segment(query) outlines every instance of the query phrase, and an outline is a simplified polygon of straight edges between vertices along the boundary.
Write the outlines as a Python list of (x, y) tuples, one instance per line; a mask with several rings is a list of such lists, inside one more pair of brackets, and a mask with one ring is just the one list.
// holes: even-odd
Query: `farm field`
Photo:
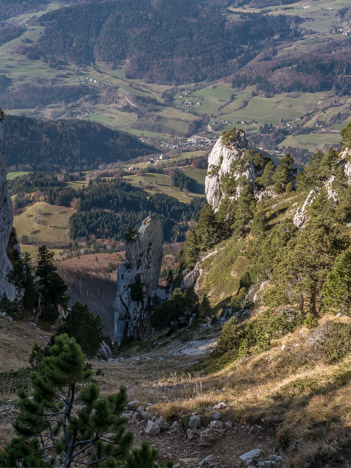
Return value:
[(69, 237), (69, 220), (75, 210), (60, 206), (50, 205), (44, 202), (39, 202), (25, 208), (14, 215), (14, 225), (19, 239), (23, 244), (36, 247), (45, 244), (51, 249), (59, 250), (68, 246), (70, 242)]
[(7, 179), (10, 180), (14, 180), (19, 177), (29, 174), (31, 173), (27, 171), (17, 171), (15, 172), (9, 172), (7, 175)]
[(192, 199), (203, 196), (204, 195), (188, 192), (182, 191), (176, 187), (171, 186), (171, 181), (169, 176), (164, 174), (152, 173), (146, 173), (142, 175), (130, 175), (123, 177), (126, 181), (134, 186), (142, 188), (148, 193), (152, 194), (159, 193), (163, 193), (173, 197), (184, 203), (190, 203)]
[[(42, 34), (44, 28), (36, 22), (29, 22), (34, 16), (39, 17), (49, 11), (65, 7), (59, 2), (52, 2), (42, 11), (18, 16), (11, 19), (14, 24), (26, 26), (26, 30), (18, 37), (0, 46), (0, 73), (11, 78), (12, 83), (8, 91), (16, 93), (21, 87), (54, 86), (73, 87), (79, 92), (89, 88), (94, 95), (85, 94), (69, 103), (57, 98), (42, 106), (27, 104), (23, 107), (18, 104), (4, 108), (7, 114), (22, 114), (46, 119), (69, 118), (95, 121), (111, 128), (127, 131), (153, 144), (163, 142), (169, 149), (178, 144), (177, 138), (185, 138), (194, 133), (201, 133), (207, 136), (216, 137), (223, 131), (236, 126), (243, 128), (249, 135), (257, 135), (264, 124), (279, 125), (282, 121), (292, 126), (315, 127), (317, 122), (322, 122), (329, 129), (339, 131), (351, 121), (350, 115), (351, 97), (339, 97), (332, 91), (308, 93), (282, 93), (269, 97), (262, 92), (257, 92), (256, 86), (239, 87), (230, 77), (216, 80), (174, 86), (145, 82), (140, 79), (126, 78), (125, 67), (114, 69), (108, 63), (98, 62), (93, 66), (78, 66), (66, 63), (58, 70), (40, 60), (31, 60), (18, 52), (23, 43), (34, 41)], [(259, 10), (246, 7), (236, 8), (231, 7), (227, 13), (236, 22), (240, 13), (265, 12), (271, 15), (296, 15), (303, 19), (301, 26), (303, 33), (295, 42), (285, 44), (278, 52), (278, 56), (284, 56), (296, 51), (307, 52), (337, 37), (330, 32), (336, 23), (347, 25), (339, 20), (338, 9), (349, 6), (348, 0), (315, 0), (311, 2), (300, 1), (287, 5), (277, 4)], [(337, 139), (332, 132), (313, 132), (314, 145), (302, 140), (293, 130), (280, 145), (266, 150), (278, 149), (287, 144), (297, 148), (322, 149), (327, 145), (335, 145)], [(343, 35), (338, 35), (337, 40), (344, 40)], [(173, 97), (167, 101), (166, 95)], [(326, 136), (330, 134), (330, 142)]]

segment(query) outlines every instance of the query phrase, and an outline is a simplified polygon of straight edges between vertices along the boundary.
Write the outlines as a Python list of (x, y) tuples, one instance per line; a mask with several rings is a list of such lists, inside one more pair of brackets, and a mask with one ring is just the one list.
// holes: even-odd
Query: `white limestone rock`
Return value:
[[(253, 164), (249, 163), (239, 170), (232, 172), (232, 164), (243, 157), (248, 145), (244, 131), (238, 129), (235, 141), (230, 147), (224, 144), (221, 136), (218, 140), (209, 155), (208, 164), (208, 170), (205, 182), (205, 192), (207, 201), (214, 211), (218, 211), (221, 201), (225, 194), (221, 185), (221, 181), (225, 175), (230, 174), (235, 179), (242, 177), (247, 177), (250, 181), (254, 182), (257, 176)], [(240, 196), (241, 189), (239, 185), (236, 194), (231, 198), (236, 199)]]
[(159, 279), (163, 252), (162, 253), (163, 238), (162, 227), (156, 216), (150, 216), (143, 221), (134, 239), (128, 243), (126, 254), (126, 259), (119, 269), (117, 276), (117, 295), (115, 305), (115, 326), (114, 335), (118, 346), (120, 346), (124, 337), (131, 336), (136, 339), (142, 339), (149, 335), (151, 331), (149, 319), (149, 310), (150, 302), (155, 295)]
[[(19, 249), (16, 237), (13, 231), (13, 211), (11, 198), (8, 189), (6, 178), (6, 163), (5, 156), (3, 152), (3, 129), (2, 125), (3, 115), (0, 108), (0, 298), (5, 293), (10, 300), (15, 299), (16, 293), (14, 286), (8, 282), (7, 277), (8, 273), (12, 270), (12, 265), (8, 256), (9, 242), (12, 249), (14, 248)], [(12, 236), (11, 242), (9, 241)]]
[(295, 214), (293, 221), (294, 225), (298, 228), (300, 228), (304, 226), (308, 219), (307, 209), (314, 201), (318, 192), (319, 192), (319, 188), (317, 187), (313, 189), (312, 189), (308, 195), (302, 207), (298, 208)]

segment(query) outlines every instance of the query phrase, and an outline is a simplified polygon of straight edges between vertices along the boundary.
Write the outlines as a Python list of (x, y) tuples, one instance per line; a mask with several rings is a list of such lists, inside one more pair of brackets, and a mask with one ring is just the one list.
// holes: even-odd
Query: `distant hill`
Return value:
[(154, 148), (144, 144), (135, 137), (124, 132), (112, 130), (96, 123), (73, 120), (44, 121), (26, 117), (12, 116), (7, 116), (4, 122), (4, 148), (8, 161), (9, 166), (23, 167), (24, 165), (29, 166), (34, 170), (40, 170), (49, 171), (63, 168), (69, 170), (88, 170), (96, 168), (102, 163), (112, 163), (119, 160), (124, 161), (137, 157), (155, 152)]
[(298, 17), (282, 15), (272, 16), (257, 14), (241, 14), (228, 21), (225, 9), (208, 1), (190, 0), (134, 0), (132, 9), (129, 0), (122, 0), (118, 2), (107, 1), (75, 5), (48, 13), (38, 20), (45, 30), (36, 43), (22, 50), (29, 58), (38, 59), (42, 58), (53, 66), (62, 60), (82, 66), (100, 62), (109, 62), (114, 68), (127, 62), (126, 74), (127, 78), (141, 78), (147, 81), (159, 83), (177, 83), (198, 82), (208, 79), (216, 79), (230, 74), (252, 59), (267, 46), (273, 47), (282, 41), (296, 39), (300, 34), (296, 26), (299, 22)]

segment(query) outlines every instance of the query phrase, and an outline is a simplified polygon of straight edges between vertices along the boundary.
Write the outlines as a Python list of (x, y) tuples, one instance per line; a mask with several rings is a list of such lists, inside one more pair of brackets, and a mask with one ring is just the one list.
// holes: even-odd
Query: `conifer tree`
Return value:
[(133, 438), (132, 433), (126, 430), (127, 420), (122, 416), (127, 400), (125, 387), (121, 387), (118, 393), (105, 397), (101, 397), (99, 388), (92, 380), (92, 372), (87, 368), (82, 350), (75, 340), (65, 334), (55, 337), (55, 343), (38, 362), (36, 371), (31, 374), (33, 393), (30, 397), (25, 391), (20, 391), (19, 413), (14, 425), (17, 436), (6, 447), (4, 452), (0, 454), (0, 467), (46, 467), (55, 465), (64, 468), (89, 466), (119, 468), (131, 468), (136, 466), (134, 462), (139, 462), (141, 467), (149, 468), (157, 468), (155, 461), (157, 453), (146, 445), (128, 457)]
[(21, 259), (18, 251), (14, 251), (14, 257), (15, 261), (13, 269), (8, 275), (8, 279), (10, 283), (14, 284), (19, 294), (22, 295), (21, 303), (23, 308), (26, 310), (33, 311), (38, 302), (38, 295), (35, 288), (34, 279), (33, 266), (32, 266), (30, 254), (26, 251)]
[(274, 191), (277, 193), (281, 193), (285, 192), (286, 188), (289, 183), (294, 181), (295, 171), (293, 167), (294, 160), (289, 153), (281, 160), (281, 163), (279, 164), (273, 177), (274, 187)]
[(322, 303), (322, 290), (328, 274), (337, 255), (349, 246), (349, 238), (331, 221), (322, 216), (311, 219), (304, 229), (300, 231), (297, 239), (293, 238), (281, 252), (277, 254), (272, 281), (272, 288), (265, 294), (266, 302), (270, 305), (291, 304), (298, 303), (302, 311), (317, 316), (321, 309)]
[(90, 311), (88, 306), (77, 301), (73, 306), (66, 319), (64, 324), (58, 329), (56, 335), (67, 333), (70, 337), (74, 337), (79, 345), (80, 345), (84, 354), (90, 357), (95, 356), (100, 347), (103, 337), (103, 329), (100, 317), (95, 315)]
[(212, 310), (208, 297), (204, 294), (201, 301), (199, 305), (199, 313), (200, 317), (210, 317), (212, 313)]
[(258, 236), (262, 234), (266, 231), (268, 223), (267, 224), (267, 219), (265, 215), (265, 213), (263, 209), (261, 209), (254, 218), (251, 227), (251, 232), (254, 236)]
[(249, 186), (245, 186), (242, 191), (238, 200), (236, 208), (235, 216), (235, 220), (232, 227), (233, 227), (235, 235), (240, 236), (245, 235), (249, 230), (248, 226), (250, 221), (254, 218), (254, 212), (256, 201)]
[(198, 245), (201, 250), (205, 250), (213, 246), (216, 242), (218, 233), (218, 229), (215, 215), (211, 207), (207, 203), (201, 211), (199, 218), (198, 225), (196, 230), (196, 234), (198, 241)]
[(199, 254), (200, 250), (197, 236), (195, 231), (194, 231), (190, 233), (185, 242), (182, 254), (183, 264), (185, 268), (189, 268), (194, 267), (197, 261)]
[(53, 321), (59, 317), (59, 307), (66, 308), (68, 303), (68, 297), (66, 296), (67, 286), (57, 272), (57, 268), (53, 265), (53, 259), (54, 253), (49, 251), (45, 245), (38, 248), (38, 260), (35, 275), (37, 279), (37, 288), (40, 298), (40, 310), (42, 319), (48, 321)]
[(256, 185), (260, 187), (268, 187), (272, 185), (273, 185), (273, 177), (276, 169), (274, 164), (273, 161), (269, 161), (265, 166), (262, 175), (258, 177), (255, 181)]
[(344, 148), (351, 148), (351, 123), (349, 123), (341, 132), (342, 139), (342, 143)]
[(340, 254), (335, 261), (332, 270), (328, 275), (327, 280), (323, 288), (323, 310), (326, 312), (337, 312), (339, 311), (347, 315), (351, 315), (351, 249), (349, 248)]

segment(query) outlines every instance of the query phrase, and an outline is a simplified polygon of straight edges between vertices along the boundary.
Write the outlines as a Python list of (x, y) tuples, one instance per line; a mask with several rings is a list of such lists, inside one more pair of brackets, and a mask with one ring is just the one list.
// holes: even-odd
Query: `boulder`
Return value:
[(159, 417), (155, 419), (157, 420), (155, 421), (159, 426), (161, 430), (162, 431), (166, 431), (169, 427), (169, 425), (165, 418), (162, 416)]
[(250, 465), (252, 462), (253, 461), (258, 459), (262, 453), (262, 450), (260, 449), (254, 449), (250, 451), (243, 454), (239, 457), (241, 461), (247, 464), (248, 465)]
[(201, 420), (200, 416), (194, 415), (192, 415), (189, 420), (189, 428), (191, 429), (195, 429), (201, 426)]
[(147, 424), (147, 426), (145, 430), (146, 433), (151, 436), (156, 436), (160, 434), (161, 430), (159, 425), (155, 422), (151, 420), (149, 420)]
[(211, 427), (208, 428), (200, 432), (200, 446), (206, 447), (210, 447), (211, 446), (218, 440), (223, 437), (225, 431), (224, 430)]
[(115, 306), (115, 327), (114, 334), (117, 345), (120, 346), (125, 337), (132, 337), (135, 339), (143, 339), (151, 334), (150, 317), (150, 305), (152, 305), (152, 298), (155, 296), (160, 274), (162, 258), (163, 254), (162, 250), (163, 240), (162, 227), (156, 216), (148, 216), (143, 222), (137, 233), (128, 242), (126, 254), (126, 259), (119, 269), (117, 276), (117, 294)]
[(223, 423), (221, 421), (217, 420), (214, 420), (210, 422), (209, 427), (210, 428), (222, 429), (223, 427)]

